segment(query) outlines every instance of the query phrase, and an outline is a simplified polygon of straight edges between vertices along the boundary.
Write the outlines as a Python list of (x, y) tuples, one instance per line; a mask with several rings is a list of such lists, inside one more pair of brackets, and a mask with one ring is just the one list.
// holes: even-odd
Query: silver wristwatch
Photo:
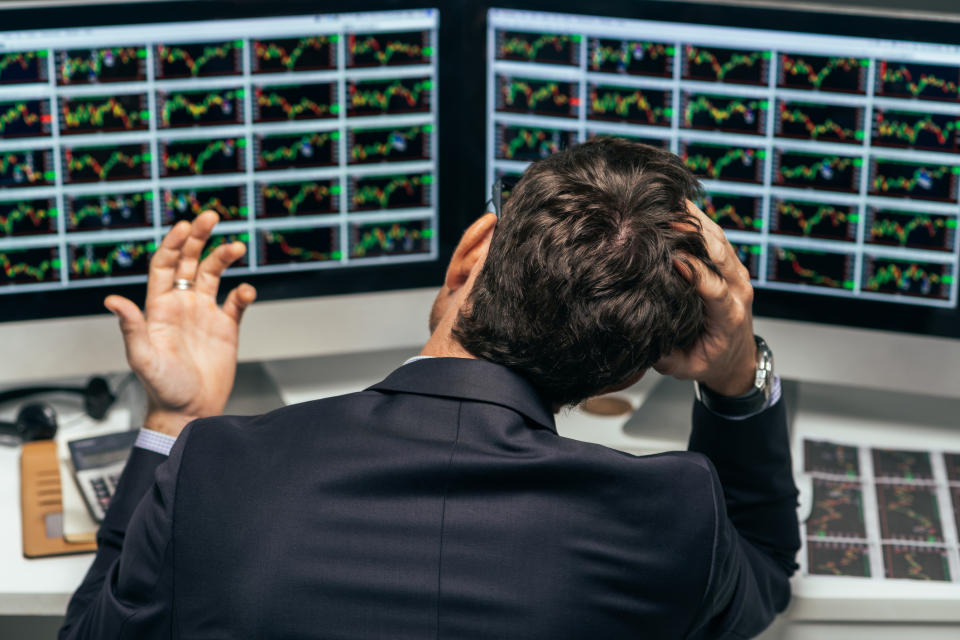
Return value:
[(754, 336), (757, 348), (756, 352), (757, 364), (753, 388), (746, 393), (738, 396), (725, 396), (712, 391), (705, 385), (695, 382), (695, 391), (697, 399), (708, 409), (722, 416), (747, 416), (761, 411), (766, 405), (770, 397), (774, 375), (774, 363), (772, 351), (763, 339), (758, 336)]

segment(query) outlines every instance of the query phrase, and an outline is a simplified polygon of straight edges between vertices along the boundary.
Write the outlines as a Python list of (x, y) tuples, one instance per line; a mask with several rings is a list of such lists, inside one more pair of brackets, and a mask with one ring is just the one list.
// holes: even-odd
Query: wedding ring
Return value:
[(173, 284), (174, 288), (178, 290), (188, 291), (194, 287), (195, 283), (194, 281), (186, 279), (176, 279)]

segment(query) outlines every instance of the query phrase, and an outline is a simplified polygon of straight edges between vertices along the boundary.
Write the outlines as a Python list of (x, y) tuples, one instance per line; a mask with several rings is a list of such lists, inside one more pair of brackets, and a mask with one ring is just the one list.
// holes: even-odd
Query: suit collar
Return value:
[(556, 431), (553, 414), (543, 403), (534, 389), (525, 379), (504, 366), (481, 360), (461, 358), (430, 358), (410, 362), (397, 369), (381, 382), (370, 387), (370, 389), (438, 396), (493, 403), (515, 410), (540, 425)]

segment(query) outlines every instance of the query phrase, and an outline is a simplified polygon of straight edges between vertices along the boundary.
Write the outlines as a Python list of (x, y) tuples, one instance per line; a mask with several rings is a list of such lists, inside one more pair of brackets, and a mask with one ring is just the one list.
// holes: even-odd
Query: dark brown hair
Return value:
[(456, 321), (454, 335), (467, 351), (479, 358), (504, 365), (525, 377), (552, 406), (575, 404), (607, 388), (627, 383), (676, 347), (689, 347), (704, 331), (705, 307), (694, 286), (675, 269), (674, 260), (686, 261), (685, 254), (703, 261), (713, 270), (701, 232), (676, 227), (681, 221), (701, 227), (687, 211), (685, 202), (699, 197), (700, 184), (673, 153), (617, 138), (597, 138), (533, 163), (510, 193), (494, 233), (486, 259), (467, 302)]

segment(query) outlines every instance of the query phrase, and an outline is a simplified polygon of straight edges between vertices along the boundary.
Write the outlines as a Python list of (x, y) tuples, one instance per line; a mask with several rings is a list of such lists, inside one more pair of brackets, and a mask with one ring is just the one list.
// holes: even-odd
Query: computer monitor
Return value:
[[(169, 226), (211, 208), (222, 216), (209, 247), (233, 240), (247, 243), (247, 256), (227, 272), (227, 286), (246, 279), (258, 288), (261, 301), (439, 286), (447, 257), (463, 226), (455, 214), (455, 188), (445, 188), (442, 87), (450, 63), (443, 62), (440, 22), (443, 19), (435, 3), (365, 0), (350, 3), (349, 12), (319, 13), (316, 2), (17, 3), (13, 8), (0, 7), (0, 340), (20, 364), (4, 368), (0, 380), (119, 364), (115, 345), (107, 358), (62, 350), (66, 345), (108, 341), (110, 318), (52, 323), (32, 321), (102, 312), (102, 297), (117, 292), (142, 300), (149, 258)], [(293, 324), (296, 336), (337, 333), (341, 325), (323, 321), (340, 316), (339, 307), (365, 317), (334, 321), (363, 327), (372, 334), (366, 346), (403, 345), (426, 330), (425, 292), (378, 298), (318, 300), (313, 306), (266, 304), (252, 314), (263, 334), (245, 340), (248, 357), (291, 356), (352, 347), (348, 339), (292, 340), (290, 335), (270, 335)], [(49, 365), (35, 366), (39, 352), (61, 351)], [(396, 315), (395, 308), (424, 307), (417, 316)]]
[(785, 352), (784, 371), (797, 377), (957, 395), (958, 341), (922, 340), (904, 334), (833, 330), (796, 320), (954, 338), (960, 337), (957, 227), (960, 210), (960, 47), (955, 24), (821, 12), (657, 2), (532, 2), (493, 3), (486, 15), (486, 62), (485, 85), (486, 188), (501, 179), (508, 191), (529, 162), (595, 136), (621, 136), (671, 150), (701, 178), (706, 193), (700, 207), (722, 226), (752, 275), (759, 314), (789, 321), (765, 323)]

